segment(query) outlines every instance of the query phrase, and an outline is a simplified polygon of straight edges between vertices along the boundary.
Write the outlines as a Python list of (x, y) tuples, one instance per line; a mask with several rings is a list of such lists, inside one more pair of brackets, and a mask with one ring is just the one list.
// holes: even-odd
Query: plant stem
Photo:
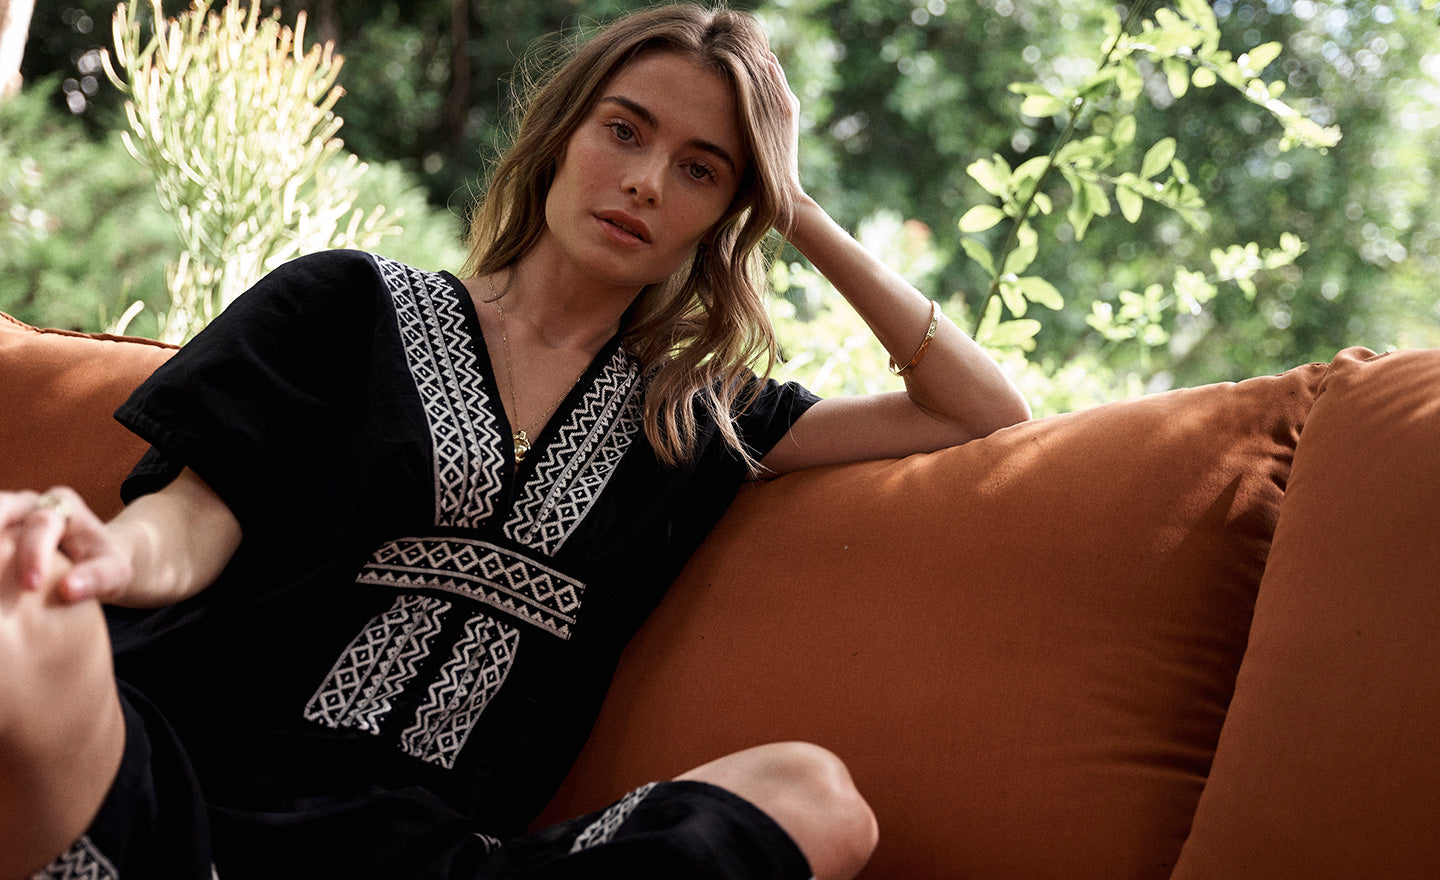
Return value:
[[(1046, 181), (1056, 166), (1059, 152), (1073, 137), (1084, 110), (1090, 102), (1088, 98), (1077, 96), (1070, 109), (1066, 127), (1056, 141), (1048, 155), (1045, 167), (1037, 178), (1012, 225), (995, 261), (997, 271), (981, 309), (977, 312), (976, 333), (991, 301), (998, 296), (1006, 261), (1018, 242), (1019, 230), (1032, 215), (1035, 201)], [(1097, 69), (1103, 71), (1109, 66), (1122, 38), (1128, 36), (1143, 11), (1153, 0), (1132, 0), (1121, 30), (1107, 49)]]

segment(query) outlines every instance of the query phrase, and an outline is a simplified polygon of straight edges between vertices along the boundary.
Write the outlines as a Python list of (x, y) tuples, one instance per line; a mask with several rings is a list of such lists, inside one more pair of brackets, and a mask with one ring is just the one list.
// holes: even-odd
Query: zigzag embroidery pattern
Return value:
[(429, 689), (426, 703), (418, 710), (414, 724), (401, 734), (401, 747), (407, 754), (452, 770), (457, 756), (491, 698), (500, 690), (514, 662), (518, 649), (520, 631), (482, 615), (477, 615), (467, 622), (464, 636)]
[(500, 493), (503, 456), (500, 433), (478, 362), (465, 327), (464, 316), (442, 275), (417, 270), (388, 258), (373, 257), (393, 298), (406, 359), (428, 422), (434, 450), (436, 525), (475, 527), (493, 514)]
[(80, 838), (65, 852), (40, 871), (33, 875), (32, 880), (118, 880), (118, 874), (113, 865), (95, 846), (87, 835)]
[(392, 709), (392, 701), (418, 673), (417, 666), (429, 655), (431, 638), (440, 631), (443, 618), (452, 605), (438, 598), (412, 595), (398, 597), (389, 610), (373, 619), (344, 652), (306, 706), (304, 718), (336, 729), (347, 727), (378, 735), (382, 722)]
[(506, 523), (505, 534), (514, 541), (552, 555), (560, 549), (599, 497), (643, 424), (643, 387), (638, 366), (619, 348), (552, 443), (547, 448)]
[(633, 790), (603, 812), (599, 818), (582, 830), (573, 843), (571, 853), (578, 853), (607, 843), (612, 839), (636, 808), (655, 787), (656, 783), (652, 782)]

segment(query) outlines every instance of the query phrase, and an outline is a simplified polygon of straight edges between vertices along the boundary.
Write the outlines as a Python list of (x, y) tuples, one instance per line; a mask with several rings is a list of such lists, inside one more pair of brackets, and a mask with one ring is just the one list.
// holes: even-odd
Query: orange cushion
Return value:
[(801, 739), (826, 745), (845, 759), (881, 821), (881, 842), (868, 878), (1167, 878), (1190, 826), (1244, 650), (1253, 605), (1298, 433), (1325, 366), (1313, 365), (1283, 375), (1175, 392), (1034, 422), (940, 453), (804, 472), (745, 490), (629, 651), (586, 753), (542, 822), (581, 813), (647, 779), (668, 778), (723, 753), (767, 741)]
[(1440, 871), (1440, 482), (1440, 349), (1375, 356), (1352, 350), (1337, 358), (1303, 431), (1267, 571), (1261, 584), (1250, 641), (1204, 797), (1176, 873), (1176, 878), (1434, 878)]
[(55, 330), (37, 330), (0, 312), (0, 489), (32, 489), (42, 491), (55, 485), (72, 485), (100, 515), (108, 517), (120, 509), (119, 484), (146, 448), (142, 442), (112, 419), (112, 413), (134, 388), (174, 351), (173, 347), (148, 340), (99, 334), (91, 335)]

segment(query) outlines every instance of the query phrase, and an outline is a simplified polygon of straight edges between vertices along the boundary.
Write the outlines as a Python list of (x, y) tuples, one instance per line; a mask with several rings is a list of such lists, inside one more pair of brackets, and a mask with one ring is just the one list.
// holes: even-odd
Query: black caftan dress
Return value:
[[(807, 877), (804, 859), (782, 831), (754, 808), (710, 786), (668, 783), (643, 787), (607, 810), (528, 837), (523, 832), (551, 797), (587, 738), (620, 652), (749, 475), (702, 410), (697, 456), (686, 466), (659, 463), (641, 427), (647, 377), (615, 339), (603, 348), (517, 467), (501, 398), (471, 298), (458, 279), (356, 251), (334, 251), (295, 260), (262, 279), (140, 387), (116, 416), (153, 446), (123, 486), (127, 500), (160, 489), (188, 466), (219, 494), (242, 524), (243, 544), (219, 580), (195, 599), (158, 612), (111, 611), (111, 630), (131, 738), (122, 777), (96, 826), (64, 857), (81, 862), (116, 876), (165, 876), (167, 871), (126, 852), (164, 851), (175, 876), (236, 878), (345, 877), (351, 878), (633, 876)], [(742, 439), (757, 458), (770, 449), (816, 398), (800, 386), (769, 381), (737, 421)], [(202, 798), (206, 809), (184, 810), (184, 797)]]

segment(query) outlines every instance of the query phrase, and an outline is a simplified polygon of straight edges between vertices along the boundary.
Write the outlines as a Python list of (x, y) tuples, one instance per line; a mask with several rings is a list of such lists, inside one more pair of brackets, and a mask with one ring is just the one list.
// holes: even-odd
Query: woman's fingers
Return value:
[(50, 573), (51, 562), (57, 552), (68, 525), (71, 505), (61, 496), (48, 493), (41, 495), (31, 495), (29, 510), (24, 512), (9, 510), (15, 542), (13, 565), (18, 574), (18, 580), (22, 589), (35, 590), (43, 584)]
[(104, 597), (125, 584), (120, 578), (128, 579), (129, 565), (118, 554), (103, 523), (74, 491), (66, 488), (55, 488), (42, 497), (56, 497), (67, 514), (67, 527), (60, 540), (59, 549), (75, 564), (61, 580), (61, 596), (73, 602), (98, 596)]
[(0, 529), (7, 528), (18, 523), (26, 518), (34, 510), (38, 493), (26, 491), (0, 493)]
[(59, 582), (59, 595), (64, 600), (75, 601), (111, 595), (124, 587), (130, 578), (130, 563), (116, 550), (103, 523), (88, 507), (78, 493), (66, 487), (57, 487), (41, 494), (26, 492), (0, 494), (0, 526), (8, 531), (12, 548), (8, 560), (0, 560), (0, 565), (7, 565), (21, 589), (36, 590), (63, 571), (55, 563), (60, 553), (75, 565), (66, 567)]

